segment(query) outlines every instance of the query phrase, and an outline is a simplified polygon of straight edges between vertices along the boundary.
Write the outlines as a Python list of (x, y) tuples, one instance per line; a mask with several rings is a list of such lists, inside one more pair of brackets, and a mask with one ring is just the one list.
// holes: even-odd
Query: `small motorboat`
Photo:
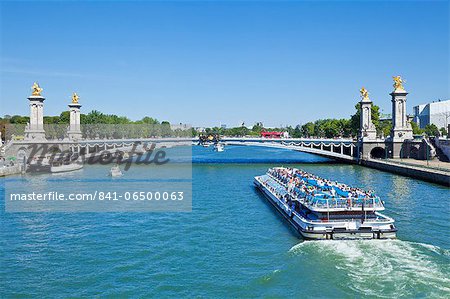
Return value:
[(83, 168), (83, 166), (82, 162), (77, 161), (73, 163), (53, 163), (50, 168), (50, 172), (53, 173), (57, 173), (68, 172), (78, 170)]
[(214, 151), (219, 152), (223, 152), (224, 150), (224, 145), (220, 143), (216, 143), (218, 144), (215, 144), (214, 149)]
[(211, 145), (208, 143), (203, 143), (202, 146), (204, 147), (208, 147)]
[(123, 175), (123, 174), (119, 166), (119, 165), (115, 164), (117, 165), (115, 165), (111, 168), (109, 172), (109, 176), (114, 177), (119, 177)]

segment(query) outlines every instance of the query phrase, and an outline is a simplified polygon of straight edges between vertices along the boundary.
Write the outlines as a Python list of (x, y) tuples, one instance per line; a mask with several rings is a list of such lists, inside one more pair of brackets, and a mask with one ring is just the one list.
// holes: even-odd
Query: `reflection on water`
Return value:
[(390, 191), (388, 189), (388, 194), (389, 198), (392, 198), (392, 204), (397, 206), (401, 206), (402, 210), (401, 212), (404, 217), (413, 219), (416, 215), (414, 214), (417, 208), (419, 208), (416, 203), (420, 203), (420, 199), (416, 200), (412, 200), (412, 196), (410, 186), (412, 179), (407, 177), (397, 176), (392, 176), (391, 181), (392, 182)]
[[(410, 184), (411, 179), (407, 177), (399, 176), (393, 176), (392, 179), (392, 194), (396, 199), (401, 200), (407, 200), (409, 199), (411, 195)], [(403, 202), (399, 202), (400, 204)]]

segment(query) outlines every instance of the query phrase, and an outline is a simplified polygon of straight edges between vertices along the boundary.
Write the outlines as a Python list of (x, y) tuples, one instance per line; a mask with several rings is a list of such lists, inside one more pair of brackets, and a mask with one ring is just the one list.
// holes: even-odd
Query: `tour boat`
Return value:
[(73, 171), (78, 170), (83, 168), (83, 164), (82, 163), (77, 161), (78, 162), (70, 163), (53, 163), (50, 168), (50, 172), (53, 173), (57, 173)]
[(214, 151), (219, 152), (223, 152), (224, 150), (224, 145), (220, 143), (216, 143), (218, 144), (215, 144), (214, 149)]
[(391, 239), (396, 238), (397, 229), (394, 225), (394, 219), (379, 213), (385, 209), (383, 201), (372, 192), (350, 187), (344, 184), (322, 179), (316, 176), (297, 169), (277, 167), (269, 169), (266, 174), (254, 177), (254, 184), (265, 196), (276, 209), (304, 239)]
[(109, 172), (109, 176), (114, 177), (118, 177), (123, 175), (123, 174), (119, 166), (119, 165), (115, 164), (117, 165), (115, 165), (111, 168)]

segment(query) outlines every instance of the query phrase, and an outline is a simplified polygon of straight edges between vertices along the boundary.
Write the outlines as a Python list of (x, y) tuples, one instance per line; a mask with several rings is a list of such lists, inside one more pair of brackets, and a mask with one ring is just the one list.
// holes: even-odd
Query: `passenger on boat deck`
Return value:
[[(288, 192), (292, 191), (294, 187), (300, 188), (300, 186), (306, 185), (306, 180), (311, 179), (315, 180), (317, 187), (310, 186), (308, 185), (306, 190), (303, 188), (300, 190), (304, 193), (308, 193), (312, 190), (316, 190), (320, 191), (324, 189), (330, 190), (330, 191), (334, 198), (337, 195), (336, 190), (332, 187), (334, 186), (338, 188), (342, 191), (348, 193), (347, 197), (367, 197), (371, 198), (376, 196), (372, 190), (368, 191), (363, 190), (359, 188), (350, 187), (345, 184), (330, 180), (321, 178), (301, 170), (290, 168), (273, 168), (269, 169), (268, 173), (282, 182), (285, 186), (287, 185)], [(344, 197), (341, 193), (337, 196)]]

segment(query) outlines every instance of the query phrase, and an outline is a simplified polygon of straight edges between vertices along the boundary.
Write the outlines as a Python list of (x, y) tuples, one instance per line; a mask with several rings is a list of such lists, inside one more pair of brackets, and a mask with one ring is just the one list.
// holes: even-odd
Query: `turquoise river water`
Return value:
[[(248, 297), (345, 298), (370, 297), (391, 298), (431, 297), (450, 298), (450, 205), (449, 188), (354, 165), (328, 163), (324, 158), (284, 150), (229, 146), (223, 153), (215, 153), (209, 148), (194, 147), (193, 152), (193, 193), (192, 212), (135, 213), (16, 213), (0, 212), (0, 297), (170, 297)], [(399, 230), (397, 240), (349, 241), (301, 241), (253, 186), (253, 177), (264, 173), (270, 166), (299, 162), (292, 165), (318, 175), (375, 191), (385, 202), (386, 214), (393, 217)], [(83, 170), (68, 174), (66, 179), (53, 180), (51, 175), (44, 174), (36, 176), (41, 184), (70, 184), (75, 180), (93, 180), (109, 171), (107, 166), (87, 166)], [(24, 178), (12, 177), (0, 179), (1, 189), (9, 179), (11, 184), (30, 184), (28, 176)], [(123, 176), (129, 180), (147, 166), (132, 168)], [(4, 190), (0, 190), (1, 204), (5, 203)]]

